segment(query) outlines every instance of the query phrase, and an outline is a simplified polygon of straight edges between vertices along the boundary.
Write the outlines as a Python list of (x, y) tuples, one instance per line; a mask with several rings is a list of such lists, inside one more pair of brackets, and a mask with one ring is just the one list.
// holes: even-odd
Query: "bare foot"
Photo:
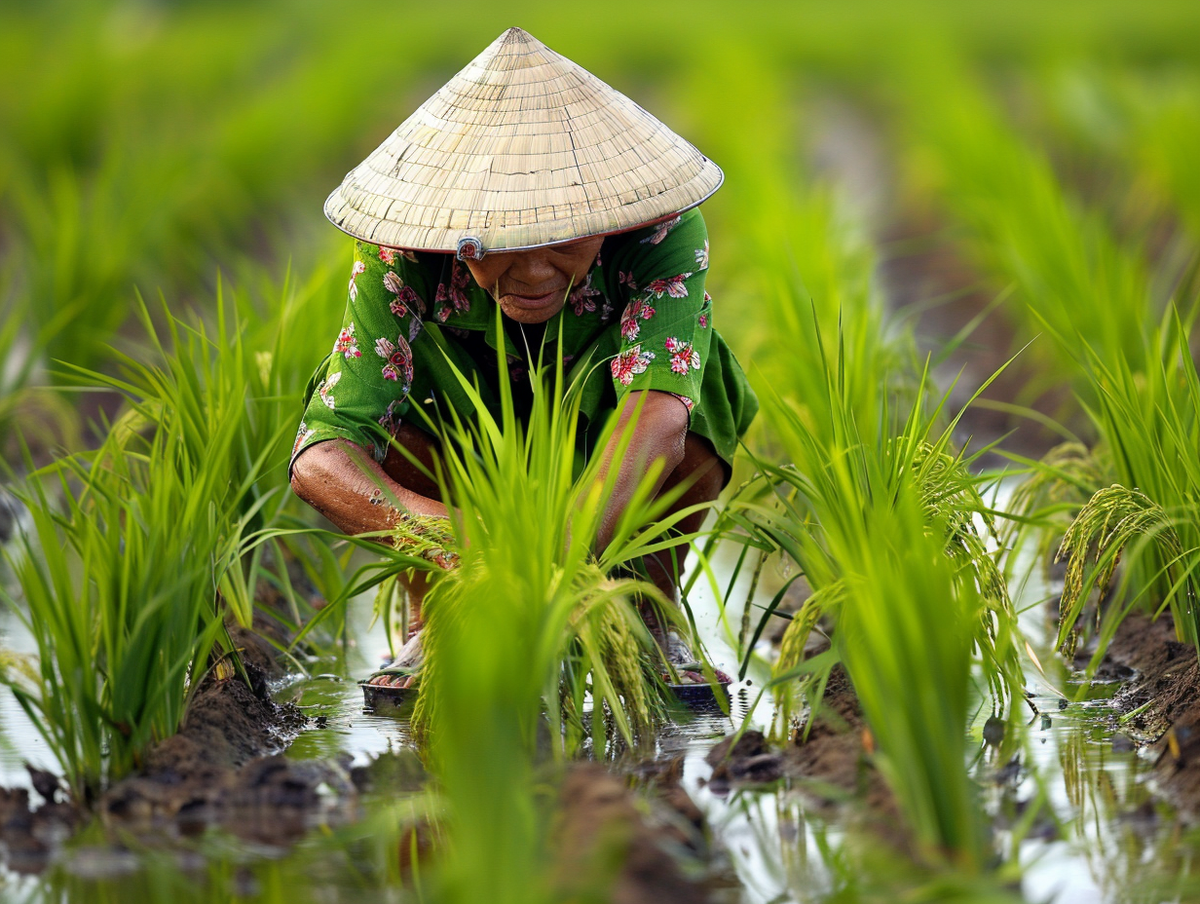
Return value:
[(370, 677), (367, 683), (373, 685), (406, 688), (414, 686), (423, 664), (424, 656), (420, 629), (418, 629), (404, 645), (393, 662)]

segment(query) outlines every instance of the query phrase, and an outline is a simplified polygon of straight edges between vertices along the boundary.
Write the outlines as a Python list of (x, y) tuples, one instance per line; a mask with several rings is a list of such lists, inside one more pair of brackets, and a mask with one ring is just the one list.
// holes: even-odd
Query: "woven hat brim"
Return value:
[(330, 194), (323, 209), (332, 223), (352, 236), (377, 244), (420, 251), (454, 252), (466, 236), (478, 241), (486, 251), (517, 250), (633, 229), (694, 207), (712, 195), (724, 180), (720, 168), (637, 104), (519, 29), (510, 29), (409, 117)]

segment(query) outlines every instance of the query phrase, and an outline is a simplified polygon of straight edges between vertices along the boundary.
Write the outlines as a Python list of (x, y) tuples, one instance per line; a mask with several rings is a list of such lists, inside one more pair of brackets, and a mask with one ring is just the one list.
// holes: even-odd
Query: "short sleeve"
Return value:
[(430, 279), (414, 254), (357, 242), (348, 285), (348, 302), (343, 321), (330, 353), (311, 378), (307, 391), (305, 411), (292, 452), (292, 463), (303, 449), (320, 442), (340, 438), (364, 447), (380, 462), (385, 457), (389, 440), (409, 411), (408, 395), (414, 379), (412, 344), (422, 330)]
[(618, 285), (629, 294), (620, 323), (621, 347), (610, 366), (618, 399), (633, 390), (656, 390), (677, 395), (690, 411), (700, 396), (704, 364), (709, 350), (711, 331), (711, 300), (705, 290), (705, 278), (708, 265), (708, 240), (704, 220), (697, 209), (630, 235), (616, 264)]

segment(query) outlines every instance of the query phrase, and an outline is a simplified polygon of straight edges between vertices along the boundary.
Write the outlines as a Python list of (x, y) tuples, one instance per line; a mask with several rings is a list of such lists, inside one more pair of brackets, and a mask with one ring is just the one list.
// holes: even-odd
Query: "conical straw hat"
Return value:
[(694, 207), (713, 193), (724, 179), (718, 167), (640, 106), (519, 28), (510, 28), (414, 112), (333, 191), (323, 207), (328, 218), (344, 232), (372, 243), (407, 249), (458, 253), (473, 258), (487, 251), (515, 250), (630, 229)]

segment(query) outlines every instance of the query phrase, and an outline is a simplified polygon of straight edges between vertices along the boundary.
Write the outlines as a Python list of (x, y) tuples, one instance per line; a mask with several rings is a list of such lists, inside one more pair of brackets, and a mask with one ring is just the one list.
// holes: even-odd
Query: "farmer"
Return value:
[[(584, 379), (580, 452), (600, 455), (604, 470), (618, 469), (594, 547), (603, 550), (639, 482), (654, 461), (663, 462), (656, 491), (686, 486), (674, 509), (714, 499), (728, 479), (736, 444), (758, 408), (740, 368), (713, 325), (712, 302), (704, 287), (710, 248), (698, 206), (723, 181), (719, 168), (636, 104), (518, 28), (511, 28), (429, 99), (342, 182), (325, 203), (327, 218), (356, 239), (345, 318), (330, 355), (314, 375), (292, 457), (292, 485), (296, 493), (347, 533), (387, 530), (404, 514), (446, 516), (437, 487), (395, 447), (400, 445), (428, 467), (438, 451), (436, 420), (452, 409), (468, 420), (474, 409), (446, 360), (479, 382), (486, 405), (496, 403), (500, 354), (511, 378), (517, 412), (529, 411), (531, 363), (561, 354), (568, 380)], [(675, 599), (686, 545), (645, 561), (646, 573), (669, 599)], [(420, 605), (425, 585), (409, 586), (413, 633), (394, 667), (420, 666)], [(622, 427), (635, 417), (630, 443), (617, 461), (615, 440), (594, 450), (595, 438), (615, 412)], [(686, 643), (662, 631), (649, 606), (642, 615), (674, 663), (691, 660)], [(700, 514), (679, 525), (686, 533), (699, 528)]]

